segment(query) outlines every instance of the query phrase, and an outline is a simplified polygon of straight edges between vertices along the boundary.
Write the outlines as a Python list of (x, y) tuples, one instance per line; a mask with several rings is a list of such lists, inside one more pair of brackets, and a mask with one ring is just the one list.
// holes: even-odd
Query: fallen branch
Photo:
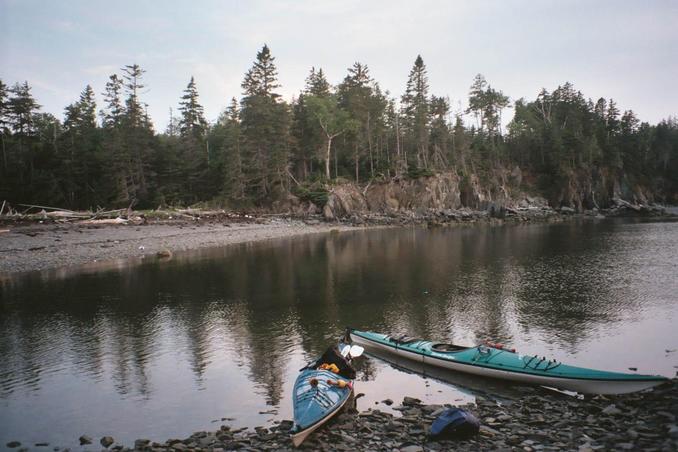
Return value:
[(74, 211), (66, 209), (44, 206), (37, 205), (23, 204), (16, 204), (20, 206), (26, 207), (33, 208), (46, 209), (54, 211), (58, 211), (75, 213)]
[(130, 220), (125, 219), (121, 218), (113, 218), (109, 219), (94, 219), (84, 220), (78, 223), (81, 224), (95, 225), (108, 224), (125, 224), (129, 222)]

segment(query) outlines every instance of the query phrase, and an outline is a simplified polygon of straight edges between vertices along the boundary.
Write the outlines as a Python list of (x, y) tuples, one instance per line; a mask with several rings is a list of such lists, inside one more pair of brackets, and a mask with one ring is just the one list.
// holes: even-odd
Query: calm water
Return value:
[[(233, 426), (271, 425), (274, 419), (291, 419), (290, 393), (297, 371), (335, 339), (346, 325), (386, 332), (400, 332), (470, 344), (485, 337), (507, 343), (527, 353), (537, 353), (575, 364), (624, 371), (633, 366), (642, 372), (674, 376), (678, 360), (678, 222), (630, 222), (606, 220), (549, 225), (378, 230), (314, 236), (189, 253), (166, 260), (94, 271), (34, 274), (0, 283), (0, 446), (13, 439), (28, 445), (41, 441), (72, 447), (83, 433), (96, 439), (107, 434), (128, 445), (139, 436), (159, 440), (190, 435), (193, 431), (218, 428), (223, 417)], [(477, 391), (493, 393), (500, 390), (487, 382), (442, 375), (426, 379), (369, 356), (361, 362), (358, 408), (363, 410), (388, 396), (397, 402), (409, 394), (434, 403), (471, 401)]]

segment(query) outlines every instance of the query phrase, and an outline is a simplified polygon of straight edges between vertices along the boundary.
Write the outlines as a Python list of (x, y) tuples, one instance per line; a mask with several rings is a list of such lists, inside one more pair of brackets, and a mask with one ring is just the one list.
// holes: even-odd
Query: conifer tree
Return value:
[[(355, 126), (351, 128), (351, 133), (346, 135), (345, 139), (346, 153), (353, 158), (354, 176), (356, 181), (360, 181), (360, 161), (366, 153), (372, 155), (374, 139), (375, 125), (383, 119), (386, 103), (382, 95), (376, 96), (375, 89), (376, 85), (369, 73), (369, 67), (356, 61), (348, 70), (348, 74), (337, 88), (339, 106), (348, 113)], [(370, 168), (374, 175), (373, 160), (369, 158)]]
[(309, 75), (306, 80), (305, 93), (309, 95), (320, 97), (324, 97), (330, 95), (330, 85), (325, 76), (321, 67), (316, 72), (315, 67), (312, 67)]
[(193, 75), (192, 76), (181, 98), (179, 110), (181, 113), (181, 118), (179, 124), (179, 128), (181, 135), (185, 137), (189, 135), (199, 139), (203, 139), (207, 127), (207, 123), (204, 117), (204, 110), (198, 99), (198, 94)]
[(252, 67), (245, 75), (242, 85), (244, 92), (240, 113), (243, 142), (243, 168), (247, 171), (245, 175), (248, 187), (256, 198), (264, 198), (274, 189), (284, 189), (284, 184), (288, 178), (290, 117), (287, 104), (278, 100), (281, 96), (273, 91), (280, 86), (277, 82), (277, 70), (274, 63), (275, 58), (271, 54), (268, 47), (264, 45)]
[(127, 93), (127, 97), (125, 101), (125, 118), (129, 127), (144, 127), (146, 116), (142, 105), (139, 99), (140, 91), (146, 86), (142, 84), (143, 75), (146, 71), (142, 69), (138, 64), (125, 65), (121, 70), (123, 71), (123, 86)]
[(31, 93), (31, 89), (27, 81), (21, 84), (16, 83), (10, 91), (13, 96), (9, 100), (9, 119), (13, 132), (20, 137), (27, 137), (31, 135), (35, 132), (33, 121), (33, 116), (40, 108), (40, 106), (33, 97)]
[(190, 195), (186, 198), (192, 202), (202, 199), (209, 190), (208, 172), (209, 160), (209, 145), (206, 139), (207, 123), (204, 117), (204, 111), (198, 100), (198, 94), (194, 78), (192, 76), (181, 98), (179, 110), (181, 114), (179, 125), (179, 131), (181, 139), (183, 167), (186, 185), (183, 191)]
[(274, 63), (275, 58), (271, 55), (270, 50), (265, 43), (262, 48), (257, 54), (257, 58), (252, 67), (247, 72), (241, 86), (244, 90), (244, 95), (247, 97), (261, 96), (276, 99), (281, 96), (273, 91), (281, 86), (277, 82), (277, 69)]
[(469, 106), (466, 113), (473, 113), (477, 122), (479, 130), (483, 131), (485, 128), (485, 120), (484, 116), (485, 108), (485, 87), (487, 86), (487, 82), (482, 74), (477, 74), (474, 79), (469, 92)]
[(245, 196), (245, 187), (242, 164), (241, 153), (241, 139), (240, 122), (238, 104), (236, 99), (232, 98), (231, 102), (226, 112), (225, 119), (225, 135), (222, 147), (222, 153), (224, 157), (224, 181), (222, 193), (226, 198), (237, 201), (242, 201)]
[(96, 122), (96, 106), (93, 89), (88, 84), (81, 94), (78, 101), (65, 108), (64, 133), (61, 140), (62, 156), (61, 162), (64, 176), (59, 178), (61, 184), (63, 196), (68, 206), (73, 208), (90, 207), (96, 203), (104, 203), (106, 199), (100, 197), (101, 189), (105, 176), (103, 170), (104, 166), (99, 151), (99, 139)]
[(39, 135), (35, 120), (38, 116), (38, 112), (41, 107), (32, 95), (30, 85), (26, 81), (22, 83), (15, 83), (9, 91), (10, 96), (7, 102), (7, 116), (9, 128), (12, 134), (13, 142), (12, 150), (7, 154), (7, 176), (12, 179), (10, 183), (14, 185), (15, 191), (22, 199), (30, 200), (30, 193), (36, 174), (36, 168), (35, 161)]
[(428, 168), (428, 152), (429, 124), (430, 122), (428, 92), (429, 87), (426, 67), (421, 56), (418, 55), (408, 77), (405, 93), (401, 100), (405, 119), (404, 124), (409, 139), (407, 141), (414, 145), (417, 167), (422, 168)]
[(608, 106), (605, 117), (607, 136), (607, 145), (606, 149), (607, 153), (607, 160), (610, 165), (614, 167), (621, 168), (622, 164), (621, 154), (620, 154), (618, 137), (620, 124), (619, 117), (620, 112), (614, 100), (610, 99), (607, 104)]
[(450, 136), (450, 131), (447, 119), (449, 112), (449, 102), (447, 98), (432, 96), (430, 102), (431, 123), (430, 132), (431, 156), (433, 160), (433, 166), (439, 169), (445, 169), (448, 167), (449, 157), (448, 153), (450, 149), (448, 145), (448, 141)]
[(101, 110), (100, 114), (104, 128), (111, 128), (120, 126), (124, 112), (124, 109), (121, 96), (123, 81), (115, 73), (109, 77), (109, 80), (106, 84), (104, 95), (104, 101), (106, 106), (106, 110)]

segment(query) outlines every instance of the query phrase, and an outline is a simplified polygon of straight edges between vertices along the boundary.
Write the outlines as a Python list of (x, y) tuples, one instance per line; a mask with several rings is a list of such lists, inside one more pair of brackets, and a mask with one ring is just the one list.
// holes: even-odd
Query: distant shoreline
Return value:
[[(489, 215), (487, 211), (434, 211), (419, 214), (403, 213), (389, 215), (365, 212), (358, 212), (339, 222), (324, 222), (318, 216), (302, 218), (273, 215), (254, 216), (247, 214), (239, 215), (196, 211), (195, 216), (168, 217), (148, 219), (142, 216), (131, 216), (127, 219), (70, 222), (47, 218), (43, 221), (34, 218), (30, 221), (3, 221), (0, 225), (0, 281), (34, 271), (53, 271), (57, 277), (69, 272), (93, 271), (123, 266), (142, 260), (171, 258), (173, 253), (320, 233), (350, 231), (370, 228), (420, 225), (431, 227), (460, 225), (555, 222), (580, 218), (595, 220), (607, 218), (594, 212), (579, 214), (549, 209), (519, 211), (510, 210), (504, 219)], [(675, 218), (676, 214), (670, 209), (663, 218)]]
[(334, 231), (339, 232), (359, 229), (354, 226), (316, 222), (309, 224), (299, 220), (281, 219), (248, 222), (198, 221), (193, 222), (184, 220), (144, 224), (110, 225), (86, 225), (75, 223), (36, 223), (0, 226), (0, 272), (0, 280), (35, 271), (85, 271), (90, 268), (109, 268), (135, 260), (171, 258), (173, 253), (178, 252), (296, 236)]

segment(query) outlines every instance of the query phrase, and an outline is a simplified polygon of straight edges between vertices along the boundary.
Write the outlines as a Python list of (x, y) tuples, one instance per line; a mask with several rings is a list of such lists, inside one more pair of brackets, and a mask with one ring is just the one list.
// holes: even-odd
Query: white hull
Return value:
[(353, 342), (366, 348), (392, 354), (429, 365), (455, 371), (487, 377), (513, 381), (529, 384), (548, 386), (582, 393), (597, 394), (619, 394), (635, 392), (655, 386), (662, 383), (661, 381), (621, 381), (599, 380), (589, 380), (569, 378), (557, 378), (506, 371), (459, 363), (453, 361), (429, 357), (401, 349), (396, 348), (368, 340), (353, 334), (351, 336)]

